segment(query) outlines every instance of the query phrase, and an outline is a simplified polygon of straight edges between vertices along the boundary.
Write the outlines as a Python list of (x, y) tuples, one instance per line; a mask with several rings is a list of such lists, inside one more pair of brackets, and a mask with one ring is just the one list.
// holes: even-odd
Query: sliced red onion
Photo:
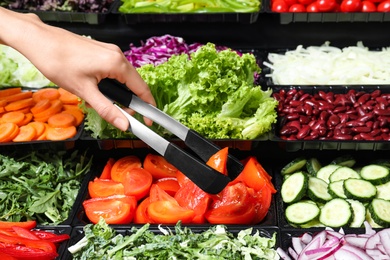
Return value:
[(277, 254), (279, 255), (281, 259), (286, 260), (292, 260), (288, 254), (289, 253), (286, 253), (283, 249), (279, 247), (279, 248), (276, 249)]
[(295, 260), (299, 259), (298, 258), (298, 253), (291, 247), (289, 247), (288, 250), (288, 252), (292, 259), (293, 258)]
[(376, 234), (379, 234), (380, 238), (381, 244), (383, 247), (386, 253), (386, 254), (390, 256), (390, 230), (388, 229), (384, 229), (380, 231)]
[(310, 234), (306, 232), (302, 235), (301, 240), (304, 244), (306, 244), (310, 243), (312, 239), (312, 235), (310, 235)]
[(375, 234), (368, 238), (366, 243), (365, 246), (366, 249), (376, 249), (379, 244), (381, 243), (381, 239), (378, 233)]
[(350, 235), (346, 235), (343, 239), (345, 242), (351, 245), (359, 248), (364, 249), (368, 239), (367, 237), (354, 236)]

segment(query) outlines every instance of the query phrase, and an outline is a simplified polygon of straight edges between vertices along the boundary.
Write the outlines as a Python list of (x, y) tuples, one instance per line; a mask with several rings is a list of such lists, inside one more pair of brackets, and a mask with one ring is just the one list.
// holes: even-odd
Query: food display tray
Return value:
[(116, 1), (113, 6), (112, 13), (120, 17), (126, 24), (149, 23), (175, 23), (179, 22), (200, 23), (215, 23), (219, 22), (228, 23), (235, 23), (250, 24), (254, 23), (258, 20), (259, 14), (263, 12), (262, 6), (259, 12), (247, 13), (180, 13), (123, 13), (118, 10), (121, 4), (121, 1)]
[[(280, 241), (280, 235), (278, 228), (273, 226), (269, 227), (265, 226), (264, 227), (254, 226), (253, 229), (253, 233), (258, 232), (262, 237), (271, 238), (274, 233), (277, 233), (276, 238), (275, 249), (279, 247)], [(73, 245), (77, 243), (84, 236), (83, 227), (74, 227), (72, 231), (71, 238), (68, 243), (68, 247)], [(127, 235), (131, 235), (131, 226), (117, 226), (113, 227), (117, 234)], [(237, 235), (239, 231), (250, 228), (245, 226), (234, 226), (226, 225), (227, 231), (232, 233), (233, 235)], [(207, 230), (211, 226), (188, 226), (194, 233), (198, 233)], [(72, 255), (67, 249), (62, 256), (61, 260), (72, 260)], [(151, 231), (156, 234), (161, 234), (160, 230), (159, 230), (157, 225), (151, 225), (150, 228)], [(174, 225), (162, 225), (163, 228), (169, 228), (174, 233)], [(138, 228), (142, 227), (142, 225), (133, 225)]]
[[(148, 153), (154, 153), (153, 150), (146, 148), (142, 149), (117, 149), (105, 151), (101, 151), (94, 154), (95, 159), (93, 171), (91, 171), (91, 175), (89, 175), (89, 179), (85, 182), (83, 184), (85, 188), (80, 189), (80, 192), (78, 196), (78, 208), (71, 225), (74, 226), (83, 226), (91, 223), (88, 219), (83, 208), (82, 202), (89, 198), (88, 189), (87, 187), (89, 182), (100, 175), (105, 165), (109, 158), (119, 159), (119, 158), (130, 155), (134, 155), (140, 158), (142, 162)], [(267, 215), (260, 223), (254, 226), (277, 226), (277, 221), (276, 198), (273, 194), (271, 205)], [(249, 155), (244, 151), (234, 150), (230, 152), (239, 159), (246, 159)], [(264, 167), (271, 176), (273, 176), (272, 169), (266, 165)], [(129, 223), (130, 227), (137, 224)], [(191, 225), (197, 226), (195, 223)]]
[[(329, 140), (331, 139), (323, 140), (286, 140), (281, 138), (278, 133), (283, 120), (279, 115), (278, 120), (274, 126), (270, 134), (270, 140), (279, 143), (279, 146), (286, 150), (286, 151), (293, 152), (300, 150), (368, 150), (372, 151), (385, 150), (390, 150), (390, 142), (383, 140)], [(304, 93), (313, 94), (319, 93), (321, 91), (328, 93), (328, 92), (339, 93), (346, 93), (350, 90), (362, 91), (363, 92), (370, 93), (376, 90), (380, 90), (383, 93), (390, 93), (390, 86), (386, 85), (352, 85), (348, 86), (344, 85), (314, 86), (303, 85), (301, 86), (271, 85), (274, 93), (278, 93), (282, 89), (286, 90), (295, 89), (304, 91)]]

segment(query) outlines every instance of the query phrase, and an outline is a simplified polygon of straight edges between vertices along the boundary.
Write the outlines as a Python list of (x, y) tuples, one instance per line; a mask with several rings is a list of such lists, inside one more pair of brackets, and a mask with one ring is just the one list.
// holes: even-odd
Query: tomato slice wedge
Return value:
[(114, 165), (115, 161), (115, 159), (113, 158), (109, 158), (100, 176), (100, 179), (111, 179), (111, 174), (112, 166)]
[(251, 224), (257, 224), (261, 222), (266, 216), (270, 208), (272, 200), (272, 193), (270, 189), (266, 186), (262, 190), (256, 191), (253, 190), (253, 194), (255, 199), (255, 216)]
[(123, 178), (123, 181), (122, 181), (124, 188), (125, 195), (131, 196), (135, 197), (137, 201), (143, 198), (148, 194), (153, 181), (153, 178), (151, 174), (146, 170), (142, 168), (133, 168), (127, 172)]
[(113, 165), (111, 171), (111, 179), (118, 182), (122, 182), (124, 177), (128, 171), (134, 168), (141, 168), (142, 164), (138, 156), (133, 155), (129, 155), (121, 158), (116, 161)]
[(132, 221), (134, 216), (137, 203), (136, 199), (132, 196), (118, 195), (102, 198), (94, 198), (84, 201), (83, 205), (86, 215), (91, 222), (95, 224), (99, 222), (100, 217), (104, 218), (107, 224), (128, 224)]
[(169, 194), (169, 195), (174, 196), (178, 190), (179, 190), (180, 186), (176, 178), (174, 177), (168, 177), (166, 178), (162, 178), (157, 180), (155, 183), (157, 185)]
[(176, 224), (179, 220), (183, 223), (191, 223), (191, 222), (195, 215), (194, 211), (190, 209), (186, 209), (180, 206), (177, 202), (173, 200), (161, 200), (159, 201), (155, 201), (150, 203), (147, 210), (148, 215), (155, 223), (168, 224)]
[(165, 200), (176, 202), (177, 204), (177, 202), (174, 197), (173, 197), (166, 192), (166, 191), (156, 184), (152, 184), (149, 194), (150, 200), (150, 202), (161, 201), (167, 201)]
[(153, 222), (148, 215), (147, 211), (148, 207), (150, 204), (150, 198), (148, 197), (141, 201), (137, 207), (133, 222), (137, 224), (140, 224), (153, 223)]
[(256, 213), (255, 210), (255, 199), (253, 195), (249, 192), (247, 187), (242, 183), (240, 182), (233, 185), (228, 186), (219, 194), (219, 198), (215, 199), (212, 203), (209, 210), (205, 212), (205, 217), (208, 222), (212, 224), (247, 224), (252, 223)]
[(169, 177), (176, 177), (176, 174), (177, 168), (168, 162), (163, 156), (149, 153), (145, 158), (143, 164), (144, 169), (145, 169), (151, 173), (154, 179), (157, 179)]
[(124, 186), (122, 183), (114, 181), (109, 179), (105, 179), (95, 178), (94, 180), (89, 182), (88, 187), (88, 191), (91, 198), (106, 197), (116, 195), (123, 195), (125, 194), (124, 190)]
[(207, 162), (207, 165), (219, 172), (225, 175), (227, 175), (227, 167), (228, 151), (228, 147), (227, 147), (220, 149), (218, 152), (211, 156)]

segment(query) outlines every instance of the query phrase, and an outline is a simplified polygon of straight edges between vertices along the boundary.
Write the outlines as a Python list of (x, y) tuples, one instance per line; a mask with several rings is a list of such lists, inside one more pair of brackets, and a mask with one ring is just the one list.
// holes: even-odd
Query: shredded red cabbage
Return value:
[[(187, 44), (183, 38), (170, 35), (165, 35), (152, 37), (146, 40), (146, 42), (141, 41), (141, 46), (137, 47), (132, 42), (130, 45), (130, 49), (124, 52), (124, 54), (128, 60), (132, 63), (134, 67), (140, 67), (146, 64), (151, 64), (158, 65), (165, 62), (173, 55), (185, 54), (189, 54), (196, 51), (200, 47), (204, 45), (200, 43)], [(227, 47), (222, 46), (218, 46), (218, 50), (226, 49)]]

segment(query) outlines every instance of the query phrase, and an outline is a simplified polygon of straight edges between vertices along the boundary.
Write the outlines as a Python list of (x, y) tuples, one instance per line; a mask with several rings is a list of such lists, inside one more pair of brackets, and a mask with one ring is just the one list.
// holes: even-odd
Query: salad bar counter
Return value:
[[(52, 84), (27, 61), (5, 46), (0, 48), (0, 101), (0, 255), (17, 259), (321, 259), (390, 259), (390, 131), (390, 36), (388, 32), (388, 12), (361, 13), (317, 12), (326, 20), (307, 19), (312, 13), (274, 12), (270, 2), (244, 1), (205, 1), (225, 6), (205, 6), (196, 12), (191, 1), (179, 1), (173, 6), (165, 6), (159, 1), (147, 4), (140, 1), (102, 1), (103, 8), (89, 12), (84, 5), (74, 10), (59, 4), (55, 9), (33, 10), (46, 22), (98, 40), (117, 44), (150, 87), (156, 99), (157, 107), (222, 148), (204, 163), (225, 175), (228, 154), (238, 158), (244, 167), (242, 173), (218, 194), (208, 194), (196, 185), (182, 172), (129, 132), (122, 132), (105, 122), (83, 101)], [(184, 143), (164, 129), (153, 124), (152, 129), (171, 142), (191, 153)], [(13, 8), (26, 13), (22, 3), (15, 2)], [(246, 8), (239, 12), (231, 11), (243, 3)], [(373, 21), (364, 17), (381, 17)]]

